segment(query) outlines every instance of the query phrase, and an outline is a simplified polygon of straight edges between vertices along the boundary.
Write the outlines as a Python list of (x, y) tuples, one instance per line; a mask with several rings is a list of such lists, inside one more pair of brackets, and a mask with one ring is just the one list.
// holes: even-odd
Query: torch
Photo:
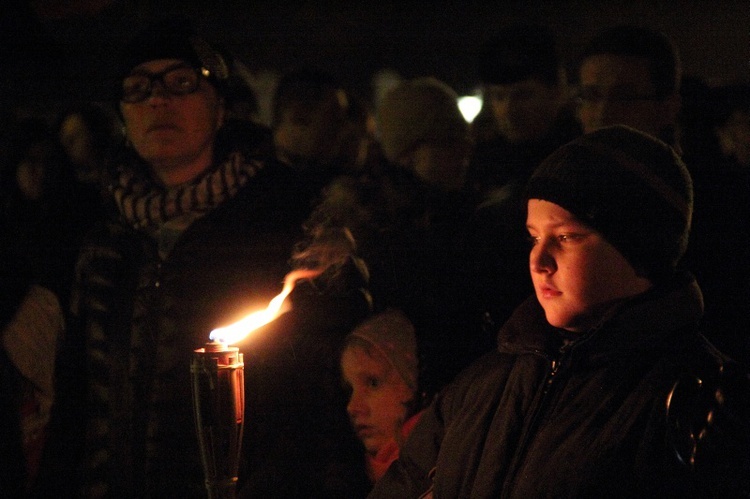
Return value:
[(271, 322), (282, 313), (282, 304), (293, 289), (296, 281), (302, 278), (312, 278), (320, 274), (320, 270), (299, 269), (290, 273), (285, 277), (283, 291), (273, 298), (266, 309), (256, 312), (229, 326), (213, 330), (209, 336), (210, 341), (203, 347), (195, 350), (191, 363), (191, 373), (194, 415), (207, 491), (209, 499), (233, 499), (236, 495), (244, 418), (245, 399), (244, 382), (244, 359), (238, 348), (226, 345), (240, 341), (252, 331)]
[(191, 363), (191, 373), (194, 407), (194, 415), (207, 491), (210, 499), (230, 499), (235, 497), (238, 477), (239, 464), (244, 418), (244, 369), (243, 356), (236, 347), (229, 347), (220, 342), (209, 342), (202, 348), (195, 350)]

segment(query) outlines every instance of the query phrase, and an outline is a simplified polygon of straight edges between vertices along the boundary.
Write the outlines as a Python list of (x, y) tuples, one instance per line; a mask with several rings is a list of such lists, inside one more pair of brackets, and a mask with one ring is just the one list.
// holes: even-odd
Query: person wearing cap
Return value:
[(524, 186), (536, 166), (549, 154), (582, 133), (576, 121), (562, 60), (558, 54), (556, 41), (550, 29), (545, 25), (523, 23), (504, 26), (479, 47), (477, 71), (484, 98), (483, 114), (488, 125), (483, 127), (481, 117), (472, 124), (476, 143), (468, 174), (468, 183), (480, 196), (477, 218), (485, 225), (483, 232), (496, 234), (496, 238), (481, 243), (492, 262), (478, 277), (483, 288), (492, 290), (484, 297), (488, 329), (494, 330), (505, 322), (513, 310), (531, 290), (531, 283), (524, 269), (527, 247), (524, 235), (525, 214), (521, 197)]
[[(521, 188), (541, 160), (557, 148), (580, 134), (580, 128), (576, 122), (564, 67), (557, 50), (557, 44), (553, 34), (547, 26), (535, 24), (511, 24), (500, 29), (479, 47), (477, 58), (477, 73), (484, 100), (482, 116), (473, 127), (478, 142), (472, 163), (471, 182), (482, 194), (488, 197), (511, 182), (520, 183)], [(482, 119), (488, 121), (484, 126)]]
[(314, 68), (305, 67), (289, 71), (281, 76), (273, 94), (271, 127), (276, 155), (281, 161), (291, 165), (298, 171), (309, 176), (310, 183), (319, 189), (335, 176), (354, 169), (354, 165), (349, 163), (342, 153), (342, 141), (349, 118), (350, 97), (347, 91), (327, 72)]
[(532, 244), (528, 262), (535, 290), (499, 331), (497, 349), (476, 362), (435, 398), (401, 450), (400, 455), (369, 497), (745, 497), (750, 489), (750, 420), (748, 416), (750, 379), (747, 371), (711, 346), (699, 332), (702, 303), (700, 290), (693, 276), (677, 267), (689, 236), (693, 198), (690, 174), (672, 149), (657, 139), (625, 126), (613, 126), (585, 135), (558, 149), (539, 165), (526, 187), (527, 229)]
[(470, 131), (457, 106), (458, 95), (449, 85), (433, 77), (421, 77), (401, 82), (384, 95), (376, 110), (376, 129), (385, 157), (390, 163), (406, 170), (431, 187), (448, 192), (465, 191), (468, 168), (473, 149)]
[(419, 373), (417, 343), (413, 323), (398, 309), (388, 309), (365, 320), (347, 336), (341, 356), (341, 369), (344, 386), (349, 394), (347, 409), (352, 425), (365, 448), (370, 479), (375, 482), (384, 474), (388, 467), (398, 456), (398, 450), (419, 419), (425, 400), (420, 394), (418, 383)]
[[(107, 170), (114, 216), (90, 234), (78, 258), (70, 318), (58, 379), (62, 392), (53, 447), (40, 497), (205, 497), (206, 489), (193, 416), (190, 363), (194, 350), (207, 344), (211, 330), (233, 323), (254, 310), (264, 308), (281, 290), (293, 244), (300, 238), (311, 200), (292, 171), (224, 135), (229, 64), (218, 50), (186, 24), (169, 21), (145, 28), (124, 47), (118, 67), (117, 100), (127, 140)], [(243, 461), (255, 467), (243, 470), (239, 489), (256, 476), (264, 465), (275, 466), (273, 491), (284, 494), (278, 483), (325, 494), (325, 469), (339, 469), (341, 476), (336, 485), (343, 490), (368, 483), (364, 466), (356, 470), (357, 443), (344, 417), (337, 427), (328, 415), (338, 408), (339, 400), (319, 395), (320, 421), (299, 418), (298, 426), (273, 427), (243, 449)], [(255, 436), (255, 425), (263, 421), (279, 422), (272, 399), (258, 401), (257, 366), (281, 379), (282, 373), (304, 369), (287, 361), (282, 348), (294, 349), (303, 358), (316, 358), (301, 344), (285, 338), (277, 352), (260, 353), (258, 348), (242, 347), (246, 361), (248, 417), (245, 430)], [(333, 322), (318, 322), (313, 312), (300, 321), (298, 333), (316, 334), (317, 348), (333, 340), (335, 330), (344, 336), (361, 314), (327, 295), (336, 311)], [(313, 435), (328, 452), (323, 456), (286, 447), (279, 456), (271, 457), (278, 431)], [(334, 374), (329, 381), (308, 373), (315, 394), (333, 392), (327, 385), (338, 386)]]

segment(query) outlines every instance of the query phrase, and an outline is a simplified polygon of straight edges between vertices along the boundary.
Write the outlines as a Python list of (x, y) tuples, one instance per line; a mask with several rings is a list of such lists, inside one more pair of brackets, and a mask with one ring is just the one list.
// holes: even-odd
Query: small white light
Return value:
[(483, 105), (483, 101), (481, 97), (476, 95), (464, 96), (458, 98), (458, 105), (459, 109), (467, 123), (472, 123), (481, 110)]

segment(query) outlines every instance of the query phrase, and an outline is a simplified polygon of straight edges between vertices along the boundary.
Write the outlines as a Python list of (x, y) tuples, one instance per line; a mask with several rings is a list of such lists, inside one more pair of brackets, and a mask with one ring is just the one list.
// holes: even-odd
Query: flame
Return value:
[(306, 278), (313, 278), (322, 273), (322, 270), (314, 269), (299, 269), (291, 272), (285, 276), (283, 289), (279, 294), (270, 301), (266, 309), (255, 312), (228, 326), (215, 329), (209, 335), (210, 340), (230, 344), (236, 343), (242, 340), (253, 331), (275, 320), (281, 313), (281, 308), (286, 298), (293, 290), (298, 280)]

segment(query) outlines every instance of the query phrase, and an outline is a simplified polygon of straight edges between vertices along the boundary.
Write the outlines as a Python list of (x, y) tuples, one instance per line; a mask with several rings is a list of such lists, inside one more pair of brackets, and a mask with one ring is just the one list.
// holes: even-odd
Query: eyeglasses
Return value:
[(180, 65), (168, 68), (158, 73), (152, 73), (144, 71), (137, 71), (125, 77), (122, 83), (122, 90), (121, 101), (127, 103), (135, 103), (142, 102), (150, 96), (153, 90), (154, 82), (158, 81), (163, 89), (169, 94), (179, 96), (191, 94), (198, 89), (201, 77), (207, 77), (211, 74), (207, 69), (201, 68), (200, 72), (194, 68), (186, 65)]
[(628, 103), (638, 101), (658, 101), (663, 100), (656, 95), (650, 94), (640, 94), (630, 89), (617, 87), (610, 89), (604, 90), (594, 87), (583, 87), (578, 92), (576, 96), (576, 101), (579, 105), (584, 104), (594, 104), (602, 102), (615, 103)]

